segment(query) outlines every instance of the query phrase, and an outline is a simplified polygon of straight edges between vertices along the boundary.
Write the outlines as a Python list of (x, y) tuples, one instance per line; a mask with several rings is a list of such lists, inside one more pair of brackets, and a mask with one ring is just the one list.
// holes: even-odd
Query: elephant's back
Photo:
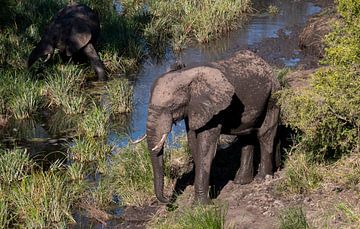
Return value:
[(59, 24), (61, 25), (71, 27), (67, 25), (70, 25), (77, 24), (89, 27), (93, 35), (99, 33), (100, 29), (100, 23), (98, 15), (89, 7), (83, 4), (72, 4), (65, 7), (59, 11), (56, 15), (53, 20), (55, 24)]
[(235, 53), (234, 55), (227, 59), (212, 63), (211, 64), (212, 66), (217, 68), (224, 73), (224, 74), (228, 79), (230, 81), (236, 85), (236, 82), (242, 81), (248, 84), (252, 83), (257, 83), (261, 82), (263, 84), (265, 83), (271, 87), (271, 91), (275, 91), (279, 89), (280, 85), (273, 73), (271, 66), (267, 63), (260, 57), (254, 53), (248, 50), (243, 50)]

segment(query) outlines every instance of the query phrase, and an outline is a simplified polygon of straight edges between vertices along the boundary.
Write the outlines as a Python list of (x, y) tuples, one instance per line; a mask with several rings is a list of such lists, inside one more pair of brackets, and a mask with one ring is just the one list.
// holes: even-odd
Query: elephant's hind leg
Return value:
[(246, 184), (250, 183), (253, 179), (254, 163), (253, 165), (254, 151), (254, 146), (255, 145), (251, 144), (250, 145), (246, 145), (242, 147), (241, 154), (241, 158), (240, 167), (237, 172), (234, 181), (234, 183), (239, 184)]
[(257, 174), (261, 177), (265, 177), (267, 175), (273, 175), (273, 158), (274, 144), (277, 130), (278, 126), (279, 116), (280, 111), (278, 107), (274, 101), (270, 100), (268, 106), (268, 110), (266, 116), (262, 125), (258, 133), (258, 137), (259, 141), (261, 154), (259, 174)]

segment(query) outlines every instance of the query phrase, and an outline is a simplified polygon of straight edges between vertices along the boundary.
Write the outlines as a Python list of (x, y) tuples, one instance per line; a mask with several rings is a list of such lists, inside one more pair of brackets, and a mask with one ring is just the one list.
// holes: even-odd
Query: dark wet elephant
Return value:
[(61, 55), (64, 56), (70, 57), (79, 52), (82, 52), (90, 60), (91, 64), (100, 80), (106, 80), (107, 79), (104, 65), (94, 47), (94, 45), (100, 33), (100, 24), (98, 16), (92, 9), (85, 5), (77, 4), (72, 4), (60, 10), (55, 16), (50, 24), (46, 28), (40, 41), (32, 51), (28, 59), (28, 67), (31, 67), (36, 60), (43, 56), (50, 58), (53, 53), (55, 48), (59, 49)]
[[(163, 150), (165, 141), (173, 123), (180, 120), (185, 119), (187, 131), (188, 143), (194, 159), (195, 167), (195, 202), (207, 203), (208, 201), (210, 167), (217, 148), (217, 144), (220, 134), (227, 134), (239, 136), (246, 135), (254, 135), (257, 139), (260, 146), (261, 156), (258, 176), (263, 177), (268, 174), (272, 175), (274, 170), (273, 161), (273, 149), (279, 118), (279, 109), (270, 95), (279, 89), (279, 83), (273, 74), (269, 65), (263, 60), (250, 51), (240, 51), (230, 58), (225, 60), (203, 66), (184, 69), (167, 73), (157, 79), (152, 88), (148, 109), (147, 128), (147, 142), (151, 155), (154, 177), (154, 185), (156, 196), (160, 202), (168, 202), (163, 193), (164, 178), (163, 167)], [(253, 146), (249, 145), (242, 148), (241, 164), (234, 182), (243, 184), (251, 182), (253, 178)]]

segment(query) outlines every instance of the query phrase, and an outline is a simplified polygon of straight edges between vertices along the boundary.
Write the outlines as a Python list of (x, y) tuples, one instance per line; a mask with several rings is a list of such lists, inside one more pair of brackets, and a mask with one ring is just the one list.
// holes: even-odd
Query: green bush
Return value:
[(284, 122), (290, 126), (303, 132), (302, 143), (302, 151), (311, 154), (313, 158), (321, 160), (325, 158), (338, 158), (346, 153), (358, 151), (359, 147), (360, 125), (360, 41), (360, 26), (359, 1), (355, 0), (349, 1), (338, 0), (338, 7), (339, 13), (343, 16), (343, 20), (334, 26), (334, 31), (326, 37), (326, 42), (327, 46), (323, 63), (329, 65), (329, 67), (319, 70), (310, 79), (311, 86), (302, 90), (294, 89), (285, 89), (279, 93), (279, 102), (282, 108)]

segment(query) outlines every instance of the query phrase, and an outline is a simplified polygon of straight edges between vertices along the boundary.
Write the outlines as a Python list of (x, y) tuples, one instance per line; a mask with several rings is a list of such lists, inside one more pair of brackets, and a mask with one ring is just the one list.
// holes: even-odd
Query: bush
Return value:
[(334, 26), (334, 31), (326, 37), (326, 43), (328, 47), (325, 51), (325, 56), (323, 63), (330, 66), (319, 70), (310, 78), (311, 87), (302, 90), (292, 89), (283, 90), (279, 94), (279, 102), (282, 108), (284, 120), (288, 125), (303, 132), (302, 143), (302, 152), (309, 152), (313, 158), (322, 160), (332, 158), (336, 159), (349, 152), (357, 152), (359, 148), (360, 124), (360, 40), (360, 24), (359, 1), (354, 0), (350, 1), (338, 0), (338, 7), (339, 13), (343, 16), (343, 20)]

